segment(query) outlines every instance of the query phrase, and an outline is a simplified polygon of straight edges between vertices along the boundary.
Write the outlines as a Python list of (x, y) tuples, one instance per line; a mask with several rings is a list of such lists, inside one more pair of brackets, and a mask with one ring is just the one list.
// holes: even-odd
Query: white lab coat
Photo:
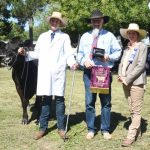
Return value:
[(75, 63), (75, 61), (71, 45), (69, 36), (66, 34), (60, 31), (60, 30), (55, 33), (55, 36), (51, 43), (51, 35), (52, 31), (50, 29), (49, 31), (42, 34), (39, 37), (34, 51), (31, 51), (27, 53), (27, 55), (26, 60), (29, 61), (34, 59), (38, 59), (38, 71), (37, 90), (37, 95), (45, 95), (49, 96), (51, 95), (64, 96), (65, 89), (66, 73), (66, 67), (67, 63), (70, 67)]

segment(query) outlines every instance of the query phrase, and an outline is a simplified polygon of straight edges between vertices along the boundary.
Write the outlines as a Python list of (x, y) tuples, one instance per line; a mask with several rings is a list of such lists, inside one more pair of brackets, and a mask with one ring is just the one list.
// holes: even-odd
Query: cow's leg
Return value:
[(39, 123), (39, 119), (41, 112), (42, 100), (42, 96), (36, 96), (35, 104), (34, 105), (37, 111), (37, 125)]
[(23, 125), (28, 124), (28, 118), (27, 107), (29, 103), (29, 99), (25, 99), (23, 95), (22, 91), (19, 86), (16, 86), (17, 91), (20, 97), (23, 110), (22, 120), (22, 124), (25, 124)]

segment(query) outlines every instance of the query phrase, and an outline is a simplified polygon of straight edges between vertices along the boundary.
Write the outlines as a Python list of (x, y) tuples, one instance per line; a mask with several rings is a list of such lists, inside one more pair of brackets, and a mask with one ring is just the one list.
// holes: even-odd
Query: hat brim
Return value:
[(50, 20), (53, 18), (57, 18), (56, 19), (60, 20), (61, 24), (60, 22), (60, 27), (66, 27), (66, 23), (63, 19), (56, 16), (51, 16), (47, 17), (48, 24), (49, 22), (50, 24)]
[(104, 20), (104, 24), (108, 23), (110, 18), (109, 16), (100, 16), (102, 17), (98, 16), (95, 16), (87, 19), (87, 23), (90, 24), (92, 19), (94, 19), (103, 18)]
[(147, 34), (147, 32), (145, 30), (141, 29), (137, 30), (131, 29), (125, 29), (121, 28), (120, 31), (121, 36), (126, 39), (128, 39), (128, 37), (127, 32), (130, 31), (135, 31), (139, 33), (139, 39), (141, 40), (145, 38)]

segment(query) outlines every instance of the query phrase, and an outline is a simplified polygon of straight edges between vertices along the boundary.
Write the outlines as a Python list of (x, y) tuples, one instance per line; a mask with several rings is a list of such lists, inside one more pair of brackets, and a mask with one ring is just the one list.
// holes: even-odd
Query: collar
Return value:
[(134, 48), (138, 47), (139, 43), (137, 42), (132, 43), (132, 45), (129, 41), (128, 46), (129, 49), (134, 49)]
[[(62, 31), (59, 29), (53, 32), (57, 33), (60, 33)], [(51, 31), (50, 29), (50, 34), (53, 33), (52, 29)]]

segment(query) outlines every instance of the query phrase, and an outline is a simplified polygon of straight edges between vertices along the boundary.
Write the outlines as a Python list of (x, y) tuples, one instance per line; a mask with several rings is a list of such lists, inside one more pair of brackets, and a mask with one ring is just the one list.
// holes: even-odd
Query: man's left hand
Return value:
[(71, 70), (75, 70), (79, 67), (78, 63), (74, 64), (73, 64), (71, 68)]
[(109, 60), (109, 56), (107, 55), (103, 55), (105, 56), (100, 58), (99, 57), (100, 61), (105, 62), (107, 62)]
[(125, 77), (123, 77), (119, 76), (118, 79), (118, 81), (123, 83), (123, 84), (127, 86), (128, 85), (125, 80)]

